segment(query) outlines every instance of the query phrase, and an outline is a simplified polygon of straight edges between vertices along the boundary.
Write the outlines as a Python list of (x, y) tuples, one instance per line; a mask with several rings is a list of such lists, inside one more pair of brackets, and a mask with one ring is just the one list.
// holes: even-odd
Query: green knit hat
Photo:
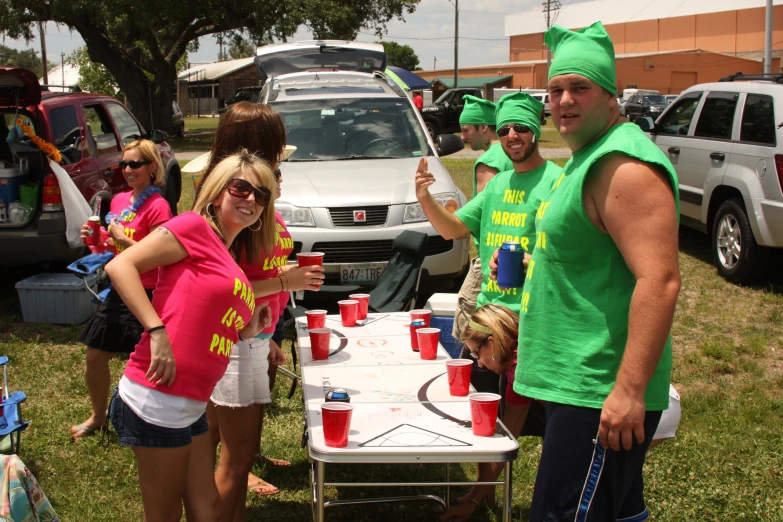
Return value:
[(520, 124), (525, 125), (531, 129), (538, 139), (541, 133), (540, 128), (540, 120), (543, 108), (543, 104), (539, 101), (526, 93), (520, 92), (516, 92), (505, 95), (498, 101), (495, 115), (496, 125), (498, 129), (509, 123)]
[(490, 101), (470, 95), (463, 96), (464, 103), (464, 107), (459, 119), (460, 126), (465, 125), (495, 125), (495, 111), (496, 107), (494, 103)]
[(596, 22), (589, 27), (576, 31), (572, 31), (556, 25), (550, 28), (545, 34), (545, 43), (551, 48), (554, 55), (549, 71), (548, 78), (565, 74), (576, 74), (586, 77), (612, 94), (616, 94), (616, 80), (615, 57), (613, 43), (601, 22)]

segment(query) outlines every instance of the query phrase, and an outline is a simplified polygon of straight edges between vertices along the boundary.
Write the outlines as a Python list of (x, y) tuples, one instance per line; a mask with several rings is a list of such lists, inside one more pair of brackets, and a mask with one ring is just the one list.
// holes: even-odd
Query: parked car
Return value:
[(669, 105), (679, 97), (679, 95), (664, 95), (665, 101), (666, 99), (667, 106)]
[[(165, 132), (153, 130), (148, 133), (122, 103), (109, 96), (77, 92), (42, 92), (35, 74), (25, 69), (0, 67), (0, 112), (4, 126), (0, 131), (6, 131), (14, 126), (17, 115), (43, 139), (57, 147), (62, 157), (62, 165), (91, 207), (98, 196), (102, 198), (101, 213), (107, 213), (112, 195), (129, 189), (119, 167), (122, 146), (140, 137), (148, 137), (157, 143), (168, 177), (163, 193), (175, 214), (181, 188), (180, 168), (171, 149), (164, 140)], [(21, 196), (20, 179), (29, 191), (34, 209), (32, 216), (23, 223), (0, 223), (0, 243), (3, 247), (0, 265), (18, 265), (45, 262), (70, 262), (83, 254), (84, 248), (70, 249), (65, 238), (66, 223), (59, 184), (44, 155), (26, 136), (17, 136), (8, 147), (5, 135), (0, 138), (0, 153), (4, 167), (17, 179), (5, 178), (8, 197), (17, 199)]]
[(544, 112), (545, 116), (551, 116), (550, 106), (549, 99), (549, 93), (532, 93), (531, 96), (541, 102), (544, 106)]
[(284, 181), (282, 198), (275, 205), (289, 227), (294, 241), (294, 252), (318, 251), (325, 254), (326, 283), (330, 285), (372, 284), (390, 258), (393, 240), (404, 230), (426, 233), (429, 238), (422, 276), (423, 282), (452, 284), (463, 277), (468, 268), (470, 239), (444, 240), (431, 226), (417, 201), (415, 193), (415, 173), (421, 158), (426, 158), (436, 181), (429, 189), (435, 198), (451, 210), (461, 207), (466, 201), (438, 157), (463, 149), (462, 139), (452, 134), (442, 135), (436, 147), (427, 131), (421, 116), (405, 93), (384, 74), (387, 58), (380, 44), (340, 41), (315, 41), (271, 45), (259, 48), (256, 63), (263, 79), (269, 78), (263, 89), (261, 101), (274, 107), (283, 117), (287, 131), (287, 143), (298, 148), (281, 166)]
[(746, 283), (762, 277), (769, 258), (769, 248), (783, 248), (783, 133), (779, 124), (783, 119), (783, 90), (777, 82), (783, 77), (770, 77), (734, 75), (721, 82), (696, 85), (683, 91), (675, 102), (653, 123), (651, 118), (640, 118), (639, 125), (671, 160), (677, 172), (680, 185), (680, 209), (681, 223), (711, 235), (712, 253), (718, 272), (730, 282)]
[(172, 133), (179, 137), (184, 137), (184, 132), (185, 126), (184, 115), (179, 106), (176, 102), (172, 102), (173, 115), (172, 118)]
[(634, 94), (625, 104), (624, 108), (626, 117), (631, 121), (643, 116), (651, 116), (656, 117), (667, 107), (667, 103), (664, 97), (658, 94)]
[(244, 87), (236, 89), (229, 100), (225, 104), (223, 107), (219, 108), (218, 113), (221, 114), (226, 111), (229, 106), (241, 101), (249, 101), (254, 103), (258, 102), (261, 95), (262, 86), (254, 86), (252, 87)]
[(437, 98), (433, 104), (423, 107), (421, 113), (430, 136), (435, 140), (439, 134), (460, 132), (459, 118), (464, 107), (463, 97), (466, 95), (472, 95), (480, 98), (483, 97), (481, 89), (475, 88), (459, 88), (455, 89), (447, 89), (442, 95)]

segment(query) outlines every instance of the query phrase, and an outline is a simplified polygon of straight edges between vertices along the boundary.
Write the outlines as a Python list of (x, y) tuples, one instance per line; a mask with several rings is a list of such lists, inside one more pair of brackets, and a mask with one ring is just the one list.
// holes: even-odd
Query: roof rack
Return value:
[(783, 74), (779, 73), (767, 73), (745, 74), (741, 72), (736, 73), (722, 78), (718, 81), (720, 82), (747, 81), (768, 81), (780, 84), (783, 84)]
[(72, 92), (76, 93), (83, 92), (81, 88), (77, 85), (65, 85), (45, 84), (41, 84), (41, 88), (45, 91), (49, 91), (49, 87), (52, 87), (64, 89), (68, 89)]

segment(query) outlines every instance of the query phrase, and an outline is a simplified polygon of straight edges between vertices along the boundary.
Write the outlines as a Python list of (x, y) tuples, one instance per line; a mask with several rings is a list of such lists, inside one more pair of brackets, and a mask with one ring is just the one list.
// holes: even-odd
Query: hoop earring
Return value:
[[(214, 205), (213, 203), (209, 203), (206, 207), (205, 209), (208, 216), (209, 217), (214, 220), (215, 218), (216, 220), (216, 215), (213, 215), (214, 211)], [(210, 206), (212, 207), (213, 211), (211, 214), (210, 210)]]
[(249, 230), (253, 232), (258, 232), (262, 227), (262, 222), (260, 218), (258, 221), (258, 228), (254, 229), (252, 227), (248, 227)]

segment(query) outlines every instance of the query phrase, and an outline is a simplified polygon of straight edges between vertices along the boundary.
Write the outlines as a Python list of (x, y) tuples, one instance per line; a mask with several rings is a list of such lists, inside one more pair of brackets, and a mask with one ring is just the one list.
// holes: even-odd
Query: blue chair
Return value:
[(3, 376), (2, 399), (2, 413), (0, 416), (0, 452), (10, 454), (19, 454), (20, 446), (21, 432), (28, 428), (29, 422), (22, 421), (21, 405), (27, 398), (26, 394), (20, 391), (9, 394), (8, 387), (7, 370), (8, 356), (0, 356), (0, 366), (2, 366)]

